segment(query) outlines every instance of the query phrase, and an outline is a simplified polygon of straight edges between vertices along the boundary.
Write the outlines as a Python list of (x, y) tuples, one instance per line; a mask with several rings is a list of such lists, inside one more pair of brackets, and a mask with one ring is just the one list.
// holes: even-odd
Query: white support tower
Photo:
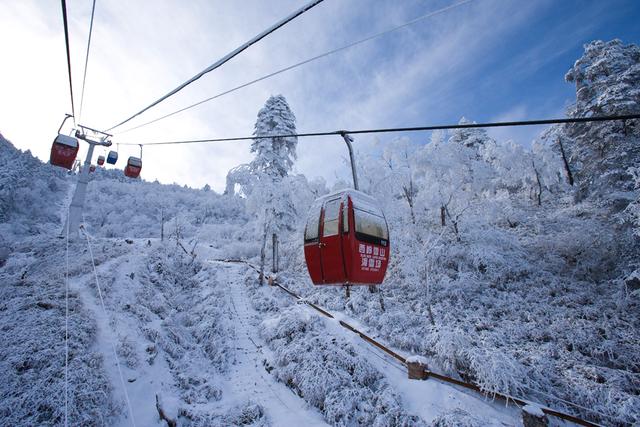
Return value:
[[(73, 239), (79, 236), (79, 230), (82, 220), (87, 187), (94, 149), (96, 145), (107, 146), (113, 145), (108, 139), (111, 135), (80, 125), (82, 132), (76, 131), (76, 137), (87, 142), (89, 146), (84, 163), (81, 167), (76, 186), (69, 208), (67, 220), (63, 229), (63, 234), (66, 234), (68, 225), (69, 238)], [(98, 142), (87, 137), (86, 130), (103, 135)]]
[[(82, 216), (86, 194), (86, 189), (89, 178), (89, 173), (95, 144), (89, 143), (88, 151), (83, 166), (81, 167), (73, 197), (69, 209), (69, 214), (67, 220), (69, 223), (69, 236), (74, 238), (78, 236), (79, 228), (82, 220)], [(65, 233), (66, 231), (66, 223), (65, 225)]]

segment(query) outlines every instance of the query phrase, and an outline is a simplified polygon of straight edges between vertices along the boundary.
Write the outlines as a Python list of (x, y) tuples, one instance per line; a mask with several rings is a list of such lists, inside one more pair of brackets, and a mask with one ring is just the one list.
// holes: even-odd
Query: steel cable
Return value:
[[(86, 231), (83, 225), (79, 226), (86, 238), (93, 269), (94, 276), (103, 314), (106, 320), (108, 321), (108, 317), (105, 306), (100, 286), (96, 267), (89, 235)], [(110, 342), (114, 355), (118, 372), (129, 412), (131, 419), (131, 424), (136, 427), (135, 419), (133, 413), (132, 408), (126, 387), (120, 364), (118, 355), (112, 339)]]
[(68, 69), (68, 76), (69, 82), (70, 96), (72, 111), (72, 116), (75, 124), (75, 113), (74, 100), (72, 80), (72, 76), (70, 56), (70, 46), (67, 15), (66, 0), (61, 0), (62, 11), (64, 28), (66, 48), (67, 63)]
[(394, 27), (340, 47), (304, 60), (273, 72), (210, 97), (155, 119), (115, 134), (122, 134), (157, 122), (185, 111), (215, 99), (252, 85), (298, 67), (366, 42), (414, 24), (425, 19), (445, 12), (449, 10), (470, 2), (474, 0), (465, 0), (457, 3), (421, 16), (401, 25)]
[(65, 370), (64, 374), (65, 380), (65, 427), (68, 427), (68, 363), (69, 359), (68, 336), (68, 329), (69, 307), (68, 301), (69, 291), (68, 281), (69, 269), (69, 209), (67, 209), (66, 243), (66, 260), (65, 283)]
[(268, 135), (260, 136), (253, 135), (240, 137), (185, 140), (139, 143), (118, 143), (121, 145), (139, 145), (141, 146), (183, 144), (189, 144), (215, 142), (240, 141), (273, 138), (312, 137), (351, 134), (389, 133), (392, 132), (411, 132), (441, 130), (479, 128), (486, 128), (520, 126), (544, 125), (557, 124), (584, 123), (610, 121), (623, 121), (636, 119), (640, 119), (640, 114), (630, 114), (628, 115), (600, 116), (577, 118), (542, 119), (522, 121), (471, 123), (395, 128), (384, 128), (372, 129), (328, 131), (307, 133)]
[(325, 0), (312, 0), (312, 1), (294, 12), (243, 44), (188, 80), (166, 94), (146, 107), (124, 120), (106, 130), (108, 132), (126, 123), (180, 91), (206, 74), (218, 68), (251, 46), (277, 30)]
[(94, 19), (96, 0), (93, 0), (91, 15), (89, 31), (88, 39), (86, 52), (84, 69), (82, 85), (80, 106), (79, 111), (78, 121), (80, 122), (82, 117), (83, 105), (85, 89), (88, 64), (89, 55), (91, 42), (92, 31)]

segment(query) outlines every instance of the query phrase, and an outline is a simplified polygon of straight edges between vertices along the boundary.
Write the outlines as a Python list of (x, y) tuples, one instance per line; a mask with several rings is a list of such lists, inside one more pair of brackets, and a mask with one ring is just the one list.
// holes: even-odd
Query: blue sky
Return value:
[[(298, 119), (298, 131), (410, 126), (456, 122), (463, 116), (476, 121), (532, 119), (559, 116), (574, 97), (574, 87), (564, 82), (564, 73), (582, 53), (582, 45), (592, 40), (619, 38), (626, 43), (640, 43), (640, 1), (476, 0), (396, 32), (265, 81), (140, 130), (116, 136), (113, 141), (128, 142), (250, 135), (258, 111), (270, 94), (284, 94)], [(192, 1), (141, 1), (98, 0), (87, 82), (83, 124), (103, 129), (130, 115), (303, 4), (295, 0)], [(45, 159), (59, 123), (69, 107), (63, 33), (58, 3), (33, 0), (15, 1), (0, 2), (0, 38), (13, 41), (0, 45), (4, 65), (0, 83), (0, 132), (18, 146)], [(440, 0), (327, 0), (323, 3), (141, 118), (140, 123), (296, 62), (407, 21), (456, 2)], [(143, 178), (201, 187), (207, 182), (220, 192), (227, 170), (251, 159), (247, 142), (144, 149)], [(322, 176), (330, 182), (349, 173), (344, 164), (345, 150), (340, 138), (317, 138), (299, 141), (296, 171), (311, 177)], [(68, 0), (76, 103), (79, 99), (91, 0)], [(491, 130), (495, 139), (511, 139), (527, 146), (541, 128)], [(369, 150), (374, 140), (388, 141), (400, 135), (357, 136), (356, 150)], [(415, 144), (429, 141), (429, 134), (410, 134)], [(136, 150), (121, 147), (121, 155), (135, 154)]]

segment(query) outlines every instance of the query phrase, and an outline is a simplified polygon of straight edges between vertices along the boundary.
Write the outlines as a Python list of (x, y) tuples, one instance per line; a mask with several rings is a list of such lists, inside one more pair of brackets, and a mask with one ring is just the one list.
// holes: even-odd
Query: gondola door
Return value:
[(340, 224), (341, 198), (336, 198), (327, 201), (324, 205), (320, 240), (319, 244), (321, 255), (323, 278), (324, 284), (332, 284), (343, 283), (347, 280), (344, 266), (342, 242), (340, 231)]
[(320, 223), (322, 219), (321, 214), (322, 203), (317, 202), (311, 207), (304, 235), (304, 251), (305, 259), (310, 276), (314, 285), (319, 285), (323, 284), (322, 264), (321, 262), (320, 243), (319, 235), (320, 229)]

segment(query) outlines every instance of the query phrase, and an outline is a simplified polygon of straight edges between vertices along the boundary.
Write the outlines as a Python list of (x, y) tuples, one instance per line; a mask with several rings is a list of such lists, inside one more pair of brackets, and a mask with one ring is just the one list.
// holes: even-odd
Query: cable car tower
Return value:
[(112, 135), (83, 125), (79, 125), (75, 132), (75, 137), (88, 143), (89, 145), (86, 157), (84, 163), (81, 167), (76, 186), (69, 208), (67, 220), (64, 231), (68, 225), (69, 235), (74, 237), (78, 235), (79, 227), (82, 220), (82, 215), (91, 166), (92, 158), (95, 146), (111, 147), (112, 143), (110, 139)]

